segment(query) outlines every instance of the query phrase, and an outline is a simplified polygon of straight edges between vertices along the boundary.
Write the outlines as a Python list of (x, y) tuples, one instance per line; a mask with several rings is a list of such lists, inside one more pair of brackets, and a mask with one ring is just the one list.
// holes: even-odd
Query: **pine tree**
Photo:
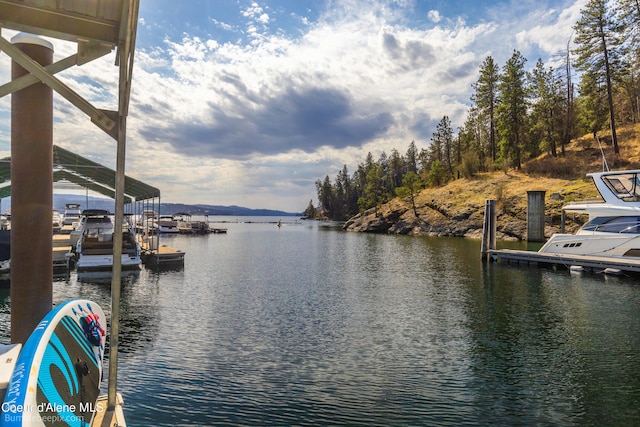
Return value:
[(578, 117), (581, 123), (581, 127), (592, 133), (596, 133), (605, 126), (607, 120), (606, 93), (605, 85), (597, 79), (598, 76), (591, 73), (585, 73), (582, 77), (579, 89), (579, 96), (577, 100), (577, 104), (579, 108), (580, 113)]
[(557, 125), (560, 114), (560, 104), (561, 106), (560, 93), (561, 88), (559, 80), (555, 78), (553, 68), (546, 70), (542, 61), (539, 59), (529, 78), (531, 93), (533, 100), (533, 104), (531, 122), (531, 130), (532, 142), (536, 144), (536, 147), (532, 147), (532, 150), (548, 150), (553, 157), (557, 157), (557, 151), (556, 142), (559, 138), (560, 132)]
[(564, 157), (565, 151), (565, 147), (570, 144), (571, 139), (574, 135), (575, 127), (574, 98), (574, 88), (572, 80), (572, 75), (570, 49), (570, 40), (569, 40), (566, 47), (564, 73), (562, 79), (564, 86), (564, 95), (563, 99), (564, 109), (562, 121), (563, 123), (563, 130), (561, 142), (561, 153)]
[(316, 209), (313, 204), (313, 200), (310, 200), (308, 206), (304, 212), (304, 216), (308, 219), (315, 219), (317, 215), (317, 213)]
[(433, 133), (432, 139), (433, 143), (438, 150), (440, 150), (440, 160), (446, 169), (448, 175), (452, 178), (454, 177), (453, 164), (454, 149), (453, 144), (453, 132), (450, 120), (446, 114), (436, 126), (436, 132)]
[(637, 63), (640, 58), (640, 0), (617, 0), (619, 21), (623, 25), (621, 28), (623, 34), (628, 35), (628, 45), (633, 61)]
[(417, 173), (417, 158), (418, 152), (414, 141), (411, 141), (407, 150), (406, 157), (406, 171), (409, 172)]
[(366, 183), (362, 197), (358, 200), (361, 210), (364, 211), (374, 206), (376, 217), (378, 213), (378, 207), (387, 201), (387, 196), (382, 168), (378, 163), (372, 163), (366, 175)]
[(396, 195), (401, 198), (408, 197), (410, 201), (414, 215), (418, 217), (415, 199), (421, 188), (421, 181), (417, 174), (413, 172), (408, 172), (403, 178), (401, 187), (396, 188)]
[(618, 36), (621, 30), (620, 25), (613, 12), (607, 0), (590, 0), (582, 11), (578, 21), (574, 27), (576, 34), (574, 41), (577, 46), (574, 52), (577, 56), (576, 63), (577, 68), (587, 74), (591, 74), (593, 80), (604, 82), (606, 89), (609, 118), (614, 153), (618, 156), (619, 152), (616, 129), (613, 95), (613, 81), (621, 56), (621, 47), (622, 43)]
[(402, 181), (403, 177), (406, 172), (406, 166), (404, 160), (396, 149), (393, 149), (389, 158), (389, 166), (393, 187), (396, 188), (402, 185)]
[(513, 162), (513, 166), (520, 170), (522, 162), (522, 156), (526, 141), (525, 124), (526, 126), (528, 104), (526, 83), (525, 79), (526, 75), (524, 67), (526, 60), (518, 51), (515, 51), (504, 67), (498, 86), (501, 101), (497, 109), (498, 123), (498, 131), (500, 135), (500, 148), (501, 156), (505, 170), (509, 162)]
[(316, 187), (320, 206), (323, 210), (325, 215), (332, 217), (334, 209), (334, 203), (335, 199), (334, 194), (334, 189), (331, 183), (329, 176), (327, 175), (323, 181), (320, 180), (316, 181)]
[(499, 68), (491, 56), (487, 56), (481, 66), (478, 80), (473, 86), (475, 92), (471, 99), (475, 104), (479, 114), (478, 117), (483, 117), (487, 119), (489, 131), (488, 155), (495, 162), (497, 154), (496, 139), (496, 109), (498, 102), (498, 96)]

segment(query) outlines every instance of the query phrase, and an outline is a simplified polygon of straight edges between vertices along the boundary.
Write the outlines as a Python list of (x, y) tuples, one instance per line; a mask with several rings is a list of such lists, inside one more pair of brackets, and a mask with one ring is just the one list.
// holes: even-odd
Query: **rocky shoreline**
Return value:
[[(482, 235), (484, 207), (481, 212), (471, 211), (449, 217), (444, 215), (420, 215), (416, 217), (411, 209), (405, 207), (375, 212), (375, 209), (371, 209), (355, 216), (346, 222), (343, 227), (346, 231), (406, 235), (447, 236), (480, 239)], [(526, 217), (523, 219), (507, 215), (502, 215), (498, 217), (497, 240), (526, 240)], [(545, 226), (545, 235), (548, 230)]]
[[(417, 199), (416, 205), (417, 217), (410, 204), (397, 198), (382, 206), (370, 209), (353, 217), (346, 222), (343, 227), (346, 231), (391, 234), (462, 237), (481, 239), (486, 199), (497, 199), (497, 239), (506, 241), (527, 240), (527, 190), (537, 189), (535, 180), (511, 176), (507, 178), (500, 177), (500, 182), (479, 182), (472, 180), (461, 180), (453, 187), (449, 186), (433, 190), (423, 190)], [(565, 181), (558, 187), (550, 188), (545, 199), (545, 214), (546, 218), (545, 237), (560, 231), (561, 219), (561, 207), (565, 204), (567, 197), (575, 199), (588, 197), (592, 194), (580, 192), (574, 194), (568, 189), (570, 185), (576, 186), (575, 182)], [(581, 224), (580, 219), (567, 218), (566, 232), (574, 232)], [(508, 183), (510, 187), (504, 187), (504, 182)], [(500, 197), (494, 197), (497, 192)]]

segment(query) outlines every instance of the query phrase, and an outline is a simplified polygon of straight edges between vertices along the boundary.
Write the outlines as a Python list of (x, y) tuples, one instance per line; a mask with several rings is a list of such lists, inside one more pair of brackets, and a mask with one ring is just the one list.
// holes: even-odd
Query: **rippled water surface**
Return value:
[[(273, 223), (227, 223), (228, 235), (165, 237), (163, 243), (187, 251), (184, 270), (157, 272), (144, 269), (138, 277), (124, 279), (118, 391), (124, 395), (126, 420), (130, 426), (290, 425), (640, 425), (640, 283), (630, 278), (607, 278), (586, 274), (578, 276), (566, 272), (481, 263), (478, 242), (460, 239), (354, 234), (314, 222), (287, 223), (280, 230)], [(92, 298), (109, 310), (110, 286), (95, 279), (79, 279), (74, 275), (53, 285), (56, 302), (72, 297)], [(6, 330), (8, 303), (5, 291), (0, 321)]]

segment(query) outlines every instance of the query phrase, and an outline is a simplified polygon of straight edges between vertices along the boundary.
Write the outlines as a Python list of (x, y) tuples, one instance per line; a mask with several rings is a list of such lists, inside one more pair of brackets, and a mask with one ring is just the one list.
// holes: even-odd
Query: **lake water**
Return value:
[[(376, 235), (348, 233), (327, 224), (284, 218), (281, 229), (272, 222), (215, 224), (229, 228), (227, 235), (161, 237), (164, 244), (187, 251), (183, 270), (156, 272), (144, 268), (137, 277), (124, 279), (118, 389), (124, 397), (127, 422), (129, 426), (320, 425), (561, 425), (565, 426), (640, 425), (640, 284), (634, 279), (481, 263), (480, 242), (461, 239)], [(74, 297), (91, 298), (110, 311), (110, 285), (95, 278), (79, 280), (73, 272), (69, 278), (54, 282), (54, 303)], [(8, 341), (8, 290), (0, 294), (0, 323), (3, 341)]]

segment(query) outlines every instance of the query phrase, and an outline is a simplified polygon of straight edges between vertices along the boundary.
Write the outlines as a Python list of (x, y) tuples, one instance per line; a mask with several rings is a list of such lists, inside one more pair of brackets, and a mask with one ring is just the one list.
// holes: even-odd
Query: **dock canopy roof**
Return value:
[(63, 0), (0, 0), (0, 23), (9, 28), (71, 41), (85, 40), (106, 45), (116, 46), (126, 33), (128, 23), (122, 9), (128, 4), (123, 0)]
[[(53, 182), (68, 181), (111, 198), (115, 197), (115, 187), (116, 175), (115, 171), (58, 146), (53, 145)], [(126, 203), (160, 197), (160, 190), (131, 177), (125, 175), (125, 185), (124, 194)], [(8, 197), (11, 193), (11, 157), (0, 159), (0, 197)]]

